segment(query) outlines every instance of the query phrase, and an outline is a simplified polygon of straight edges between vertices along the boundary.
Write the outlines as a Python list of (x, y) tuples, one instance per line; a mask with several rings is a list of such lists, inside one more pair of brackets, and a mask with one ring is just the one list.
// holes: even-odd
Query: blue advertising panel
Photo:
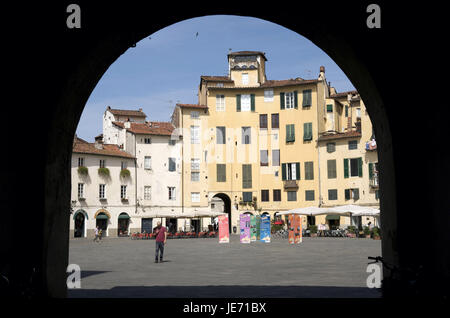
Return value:
[(270, 242), (270, 215), (262, 215), (261, 218), (261, 229), (260, 231), (261, 241), (268, 243)]

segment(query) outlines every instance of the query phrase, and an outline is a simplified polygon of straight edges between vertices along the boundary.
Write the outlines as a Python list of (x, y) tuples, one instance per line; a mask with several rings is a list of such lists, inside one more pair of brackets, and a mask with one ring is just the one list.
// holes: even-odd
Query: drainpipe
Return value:
[(137, 196), (137, 161), (136, 150), (137, 148), (136, 135), (134, 135), (135, 143), (134, 153), (135, 159), (134, 157), (135, 169), (135, 214), (137, 214), (137, 203), (138, 205)]

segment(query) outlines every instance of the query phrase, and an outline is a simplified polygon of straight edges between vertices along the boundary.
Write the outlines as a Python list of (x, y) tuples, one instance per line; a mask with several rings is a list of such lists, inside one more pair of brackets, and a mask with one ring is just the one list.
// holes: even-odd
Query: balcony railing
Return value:
[(298, 189), (298, 185), (297, 180), (285, 180), (284, 183), (284, 189)]
[(379, 180), (377, 175), (373, 176), (370, 180), (370, 186), (374, 188), (378, 188), (379, 186)]

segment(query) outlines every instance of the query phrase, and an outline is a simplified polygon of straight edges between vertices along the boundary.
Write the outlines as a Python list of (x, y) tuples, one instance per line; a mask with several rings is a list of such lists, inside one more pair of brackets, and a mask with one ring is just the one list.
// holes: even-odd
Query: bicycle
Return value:
[(410, 267), (402, 267), (396, 266), (392, 264), (387, 263), (381, 256), (373, 257), (368, 256), (368, 259), (374, 261), (367, 264), (372, 264), (381, 262), (383, 266), (383, 272), (386, 268), (389, 272), (384, 277), (382, 281), (382, 288), (387, 294), (391, 291), (401, 289), (404, 293), (411, 294), (417, 297), (423, 289), (424, 278), (423, 280), (423, 267), (421, 264), (414, 269)]

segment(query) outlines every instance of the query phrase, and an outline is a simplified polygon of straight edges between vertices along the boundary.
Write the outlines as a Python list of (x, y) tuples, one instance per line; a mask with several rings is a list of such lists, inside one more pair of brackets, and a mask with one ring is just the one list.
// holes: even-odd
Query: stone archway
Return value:
[(214, 195), (213, 198), (215, 197), (219, 198), (223, 201), (224, 205), (224, 212), (228, 214), (229, 232), (231, 235), (232, 231), (232, 221), (231, 204), (231, 200), (229, 196), (227, 194), (223, 193), (218, 193)]

